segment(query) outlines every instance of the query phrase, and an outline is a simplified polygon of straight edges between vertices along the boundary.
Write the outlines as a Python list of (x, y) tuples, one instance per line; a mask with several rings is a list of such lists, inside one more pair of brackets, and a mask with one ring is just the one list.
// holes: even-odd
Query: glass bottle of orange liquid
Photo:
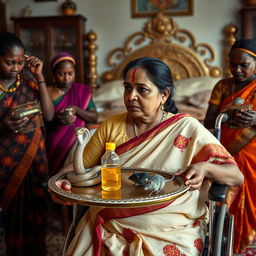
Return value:
[(120, 162), (120, 158), (116, 152), (115, 151), (115, 147), (116, 147), (114, 142), (107, 142), (105, 146), (106, 151), (102, 157), (101, 160), (101, 175), (102, 189), (106, 191), (115, 191), (120, 189), (121, 187), (121, 177)]

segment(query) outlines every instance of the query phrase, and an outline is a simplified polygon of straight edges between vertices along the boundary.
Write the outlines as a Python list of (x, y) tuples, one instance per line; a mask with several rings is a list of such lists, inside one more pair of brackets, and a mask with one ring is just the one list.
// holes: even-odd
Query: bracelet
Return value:
[(47, 82), (43, 81), (38, 81), (37, 84), (39, 85)]

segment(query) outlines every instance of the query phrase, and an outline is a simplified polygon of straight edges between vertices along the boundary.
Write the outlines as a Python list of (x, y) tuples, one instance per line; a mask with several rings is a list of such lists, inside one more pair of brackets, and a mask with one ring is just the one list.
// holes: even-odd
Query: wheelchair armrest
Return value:
[(224, 202), (226, 198), (228, 190), (228, 186), (226, 185), (216, 183), (212, 183), (212, 184), (209, 190), (208, 195), (209, 200), (219, 202)]

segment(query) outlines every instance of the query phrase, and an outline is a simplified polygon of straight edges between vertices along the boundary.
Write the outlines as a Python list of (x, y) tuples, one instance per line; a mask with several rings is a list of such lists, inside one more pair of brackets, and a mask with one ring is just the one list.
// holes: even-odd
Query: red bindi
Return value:
[(132, 81), (130, 82), (134, 83), (135, 82), (135, 78), (136, 70), (138, 69), (134, 68), (132, 71)]

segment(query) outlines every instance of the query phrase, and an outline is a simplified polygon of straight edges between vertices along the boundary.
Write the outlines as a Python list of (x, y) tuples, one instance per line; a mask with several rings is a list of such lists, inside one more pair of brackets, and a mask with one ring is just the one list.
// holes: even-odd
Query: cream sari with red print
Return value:
[[(202, 252), (208, 213), (206, 205), (199, 197), (199, 190), (189, 191), (173, 201), (158, 205), (134, 208), (115, 208), (91, 207), (82, 218), (77, 226), (76, 233), (67, 251), (66, 255), (71, 256), (93, 255), (96, 256), (109, 255), (118, 256), (128, 255), (132, 256), (167, 255), (197, 256)], [(235, 163), (233, 159), (227, 151), (222, 147), (217, 139), (212, 135), (195, 119), (183, 114), (178, 114), (168, 119), (156, 127), (138, 137), (132, 139), (117, 147), (116, 151), (120, 156), (124, 167), (137, 167), (152, 168), (166, 170), (173, 174), (178, 169), (196, 162), (205, 161), (216, 163)]]

